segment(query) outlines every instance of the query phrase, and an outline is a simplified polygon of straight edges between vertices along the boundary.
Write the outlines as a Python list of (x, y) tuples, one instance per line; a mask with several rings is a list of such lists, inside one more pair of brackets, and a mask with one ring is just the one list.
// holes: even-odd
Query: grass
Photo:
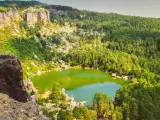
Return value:
[(53, 71), (43, 74), (42, 75), (33, 77), (32, 80), (34, 85), (39, 91), (39, 93), (44, 93), (46, 91), (51, 90), (53, 82), (59, 82), (62, 86), (64, 88), (68, 90), (80, 87), (85, 85), (96, 84), (94, 83), (105, 82), (114, 82), (121, 85), (124, 85), (130, 82), (128, 81), (126, 81), (120, 78), (116, 79), (113, 78), (108, 74), (104, 72), (96, 70), (88, 69), (72, 69), (74, 68), (60, 71)]
[[(39, 44), (34, 38), (30, 37), (22, 38), (18, 38), (11, 36), (11, 32), (9, 28), (10, 27), (5, 27), (4, 29), (0, 29), (0, 54), (11, 54), (17, 56), (18, 56), (21, 61), (23, 69), (23, 78), (26, 79), (32, 76), (32, 75), (37, 73), (37, 71), (47, 71), (53, 69), (55, 66), (51, 63), (53, 62), (47, 61), (43, 61), (46, 56), (47, 55), (46, 50), (43, 52)], [(38, 59), (33, 56), (37, 55), (38, 57)], [(7, 37), (7, 33), (9, 34)]]
[(1, 6), (0, 7), (0, 12), (5, 12), (9, 10), (8, 8)]

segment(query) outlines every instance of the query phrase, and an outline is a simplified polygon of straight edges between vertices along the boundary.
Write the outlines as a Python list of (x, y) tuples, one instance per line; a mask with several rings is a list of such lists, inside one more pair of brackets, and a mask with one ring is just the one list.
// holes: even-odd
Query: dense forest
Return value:
[[(25, 22), (21, 22), (20, 27), (26, 31), (26, 36), (14, 37), (4, 37), (3, 34), (8, 34), (1, 30), (0, 36), (3, 37), (5, 42), (0, 41), (4, 45), (0, 48), (0, 52), (14, 54), (20, 57), (23, 62), (24, 70), (28, 71), (25, 66), (31, 66), (28, 61), (35, 61), (40, 65), (45, 62), (43, 65), (48, 67), (42, 68), (47, 70), (53, 66), (49, 63), (52, 61), (56, 62), (61, 59), (72, 66), (80, 65), (83, 67), (88, 67), (103, 70), (101, 71), (106, 71), (120, 75), (124, 75), (131, 76), (131, 83), (122, 87), (119, 91), (117, 91), (115, 100), (112, 105), (107, 96), (102, 93), (97, 93), (95, 96), (93, 101), (94, 111), (90, 110), (87, 108), (75, 108), (72, 113), (69, 111), (63, 111), (59, 112), (59, 119), (70, 120), (73, 116), (79, 119), (87, 119), (104, 118), (108, 120), (159, 120), (160, 107), (159, 103), (160, 99), (160, 58), (160, 18), (147, 18), (135, 16), (129, 16), (112, 13), (101, 13), (84, 10), (78, 10), (70, 7), (44, 4), (37, 2), (24, 2), (18, 1), (16, 2), (0, 2), (0, 5), (6, 7), (15, 7), (19, 10), (32, 6), (37, 6), (37, 5), (50, 10), (51, 22), (62, 26), (69, 24), (70, 27), (74, 27), (78, 28), (72, 34), (64, 33), (63, 32), (58, 34), (55, 33), (51, 36), (41, 35), (39, 31), (41, 30), (41, 24), (37, 24), (34, 28), (29, 28)], [(73, 46), (68, 53), (58, 52), (56, 48), (52, 49), (47, 46), (54, 44), (57, 46), (62, 46), (62, 36)], [(29, 72), (35, 71), (40, 68), (33, 67)], [(50, 99), (56, 99), (58, 93), (55, 93), (56, 95), (51, 96)], [(39, 60), (35, 59), (34, 54), (38, 56)], [(4, 29), (9, 32), (9, 27)], [(28, 77), (27, 73), (23, 74)], [(66, 116), (66, 119), (63, 117)], [(87, 117), (91, 116), (91, 118)]]

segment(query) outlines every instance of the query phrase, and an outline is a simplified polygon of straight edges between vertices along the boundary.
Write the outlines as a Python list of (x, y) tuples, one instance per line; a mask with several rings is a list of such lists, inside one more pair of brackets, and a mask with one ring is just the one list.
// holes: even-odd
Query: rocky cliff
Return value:
[(21, 102), (27, 102), (29, 99), (29, 97), (24, 85), (23, 78), (23, 74), (21, 64), (17, 57), (10, 55), (0, 55), (0, 92), (8, 95), (14, 99)]
[(50, 120), (48, 119), (42, 115), (39, 114), (40, 112), (36, 105), (36, 103), (32, 101), (29, 101), (30, 99), (27, 92), (26, 91), (22, 77), (23, 76), (22, 69), (19, 59), (17, 57), (10, 55), (0, 55), (0, 120)]
[(50, 15), (49, 11), (46, 10), (42, 8), (41, 9), (29, 8), (24, 12), (24, 19), (28, 24), (29, 26), (33, 26), (34, 25), (38, 22), (44, 23), (48, 23), (50, 20)]
[(18, 13), (16, 9), (11, 9), (8, 11), (4, 12), (0, 12), (0, 27), (5, 26), (3, 25), (8, 24), (12, 22), (13, 21), (17, 20), (18, 18)]
[[(27, 22), (28, 26), (34, 26), (37, 22), (46, 23), (50, 22), (50, 15), (49, 11), (43, 8), (33, 8), (31, 7), (25, 10), (24, 11), (22, 14), (23, 18), (20, 20), (25, 20)], [(0, 27), (1, 27), (7, 24), (10, 24), (11, 22), (19, 20), (20, 17), (18, 16), (20, 16), (17, 10), (15, 9), (11, 9), (9, 10), (4, 12), (0, 12)]]
[(42, 115), (39, 115), (39, 111), (36, 105), (36, 104), (31, 101), (25, 103), (21, 103), (15, 100), (8, 97), (8, 95), (2, 94), (0, 92), (0, 120), (50, 120), (46, 118)]

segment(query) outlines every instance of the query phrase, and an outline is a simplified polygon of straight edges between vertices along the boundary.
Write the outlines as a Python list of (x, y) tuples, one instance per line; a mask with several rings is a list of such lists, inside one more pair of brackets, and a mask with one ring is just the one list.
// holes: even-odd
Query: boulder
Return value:
[(26, 102), (30, 100), (30, 98), (26, 90), (23, 80), (23, 74), (21, 64), (18, 58), (14, 56), (10, 55), (0, 55), (0, 92), (6, 94), (16, 100), (20, 102)]

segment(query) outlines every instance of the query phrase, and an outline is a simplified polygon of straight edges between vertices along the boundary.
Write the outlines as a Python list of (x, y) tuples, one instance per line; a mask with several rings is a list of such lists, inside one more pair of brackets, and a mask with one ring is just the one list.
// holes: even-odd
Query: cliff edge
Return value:
[(49, 23), (50, 21), (50, 15), (49, 11), (43, 8), (35, 8), (29, 7), (29, 8), (25, 10), (23, 14), (25, 22), (26, 21), (28, 25), (29, 26), (33, 26), (37, 23), (39, 22), (40, 23)]
[(14, 56), (10, 55), (0, 55), (0, 120), (30, 120), (28, 119), (35, 120), (48, 120), (45, 116), (41, 115), (40, 116), (40, 112), (36, 105), (36, 103), (32, 101), (28, 101), (30, 100), (30, 98), (28, 94), (24, 85), (23, 78), (23, 74), (21, 64), (18, 58)]
[(0, 84), (1, 82), (0, 87), (0, 92), (8, 95), (14, 99), (20, 102), (26, 102), (30, 100), (28, 99), (30, 99), (25, 87), (23, 80), (23, 74), (21, 64), (18, 58), (14, 56), (10, 55), (0, 55)]
[(15, 9), (11, 9), (7, 11), (0, 12), (0, 27), (5, 26), (3, 25), (8, 24), (12, 22), (13, 21), (19, 20), (18, 19), (18, 15), (19, 17), (18, 11)]

